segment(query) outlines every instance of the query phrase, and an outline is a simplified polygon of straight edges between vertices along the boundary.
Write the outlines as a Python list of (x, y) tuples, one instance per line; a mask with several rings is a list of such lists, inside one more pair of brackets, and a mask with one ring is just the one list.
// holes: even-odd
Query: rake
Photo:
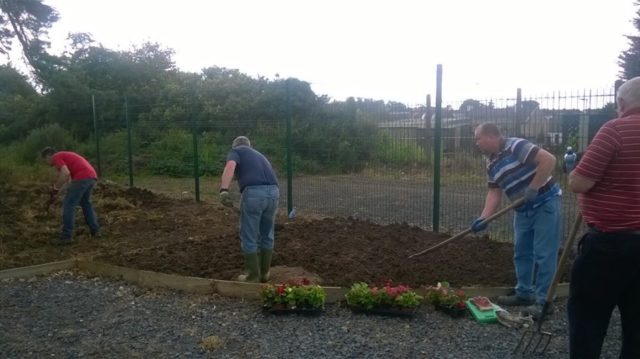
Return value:
[[(463, 237), (469, 234), (473, 231), (471, 227), (431, 247), (419, 252), (412, 254), (407, 258), (412, 258), (432, 251), (452, 241)], [(503, 208), (494, 214), (486, 218), (482, 223), (488, 223), (501, 216), (508, 212), (508, 211), (517, 207), (524, 203), (524, 199), (520, 199)]]
[(541, 314), (537, 321), (537, 329), (533, 330), (529, 329), (524, 331), (517, 345), (513, 351), (514, 354), (520, 354), (524, 355), (535, 354), (540, 355), (544, 353), (554, 336), (552, 333), (542, 330), (543, 321), (550, 304), (553, 300), (557, 285), (561, 277), (563, 268), (569, 253), (571, 250), (579, 229), (582, 223), (582, 215), (578, 213), (559, 261), (553, 279), (552, 283), (546, 295)]

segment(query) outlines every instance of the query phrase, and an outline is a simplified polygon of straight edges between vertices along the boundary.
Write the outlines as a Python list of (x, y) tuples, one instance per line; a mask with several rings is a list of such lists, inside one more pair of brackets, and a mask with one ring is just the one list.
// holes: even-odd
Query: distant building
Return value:
[[(492, 122), (498, 125), (505, 136), (522, 137), (530, 140), (539, 145), (552, 150), (563, 151), (572, 137), (581, 139), (582, 143), (577, 144), (579, 148), (584, 149), (589, 141), (608, 117), (598, 114), (589, 114), (579, 110), (573, 109), (556, 110), (552, 109), (541, 109), (536, 101), (522, 101), (520, 112), (516, 111), (515, 105), (501, 108), (494, 108), (492, 104), (486, 105), (474, 100), (466, 100), (458, 111), (450, 107), (443, 108), (441, 122), (443, 151), (452, 152), (462, 149), (473, 149), (475, 145), (473, 133), (475, 127), (484, 122)], [(379, 130), (396, 140), (413, 142), (426, 148), (433, 143), (433, 129), (435, 125), (435, 117), (434, 110), (424, 107), (417, 109), (394, 113), (385, 121), (378, 124)]]

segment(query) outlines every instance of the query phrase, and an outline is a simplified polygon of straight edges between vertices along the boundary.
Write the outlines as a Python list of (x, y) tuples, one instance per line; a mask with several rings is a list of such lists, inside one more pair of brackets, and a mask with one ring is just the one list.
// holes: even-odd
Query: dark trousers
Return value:
[(632, 233), (604, 233), (591, 230), (580, 241), (578, 255), (572, 267), (569, 298), (567, 306), (569, 325), (570, 357), (582, 359), (599, 358), (603, 342), (612, 312), (617, 305), (620, 312), (623, 336), (620, 358), (640, 358), (640, 234)]

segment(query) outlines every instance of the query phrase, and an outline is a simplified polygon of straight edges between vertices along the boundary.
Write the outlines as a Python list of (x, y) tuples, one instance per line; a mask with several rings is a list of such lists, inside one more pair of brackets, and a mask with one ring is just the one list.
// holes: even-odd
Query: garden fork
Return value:
[(569, 253), (572, 249), (578, 231), (582, 223), (582, 215), (578, 213), (561, 256), (554, 275), (552, 283), (547, 293), (540, 316), (537, 321), (537, 330), (533, 330), (529, 329), (524, 331), (518, 343), (513, 352), (515, 354), (527, 355), (532, 354), (540, 355), (544, 353), (554, 336), (551, 332), (542, 331), (542, 327), (543, 321), (550, 304), (553, 300), (556, 288), (562, 274), (562, 270)]

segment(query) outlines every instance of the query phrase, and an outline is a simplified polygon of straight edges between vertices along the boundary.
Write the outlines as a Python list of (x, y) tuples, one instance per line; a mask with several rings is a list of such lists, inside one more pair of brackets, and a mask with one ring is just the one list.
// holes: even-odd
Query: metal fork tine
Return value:
[(547, 340), (545, 345), (543, 349), (542, 348), (542, 352), (543, 354), (546, 350), (548, 346), (549, 345), (552, 338), (552, 337), (553, 336), (550, 335), (546, 336)]
[(521, 336), (520, 339), (517, 344), (512, 353), (518, 353), (518, 351), (522, 345), (525, 339), (526, 333), (528, 332), (524, 332)]
[(527, 338), (529, 334), (533, 334), (532, 332), (527, 330), (523, 332), (517, 345), (513, 352), (514, 353), (518, 353), (521, 348), (523, 353), (526, 352), (526, 349), (530, 344), (532, 337), (527, 340)]
[(529, 352), (529, 348), (533, 342), (536, 336), (535, 337), (535, 332), (528, 332), (530, 333), (530, 337), (528, 342), (523, 351), (523, 353), (527, 353)]
[(524, 355), (531, 354), (544, 354), (549, 345), (553, 335), (547, 332), (541, 332), (529, 330), (523, 331), (523, 333), (517, 345), (511, 354), (520, 354)]
[(538, 349), (544, 338), (543, 334), (538, 336), (538, 342), (537, 340), (536, 344), (533, 349), (532, 352), (536, 352), (540, 349)]

